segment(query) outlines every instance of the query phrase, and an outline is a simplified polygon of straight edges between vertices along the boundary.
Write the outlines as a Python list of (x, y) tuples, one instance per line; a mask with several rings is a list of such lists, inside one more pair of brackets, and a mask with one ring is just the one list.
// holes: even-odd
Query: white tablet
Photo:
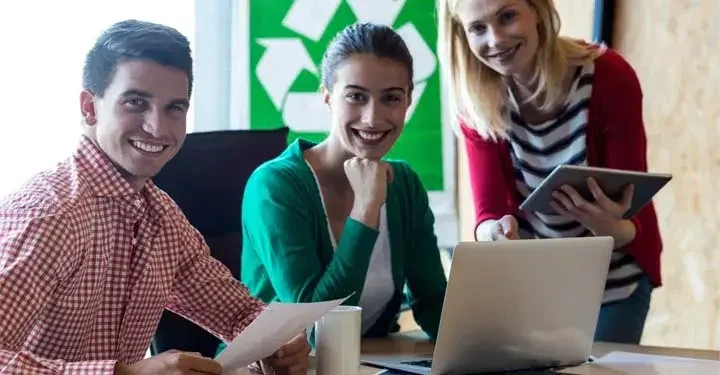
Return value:
[(595, 201), (587, 185), (587, 178), (593, 177), (608, 197), (616, 201), (621, 198), (625, 187), (630, 184), (634, 185), (633, 197), (630, 209), (625, 213), (624, 218), (628, 219), (632, 217), (642, 208), (651, 201), (655, 194), (672, 179), (672, 175), (604, 168), (570, 165), (560, 165), (553, 170), (531, 194), (520, 205), (521, 210), (531, 212), (537, 212), (545, 214), (558, 214), (551, 208), (552, 193), (563, 185), (570, 185), (587, 200)]

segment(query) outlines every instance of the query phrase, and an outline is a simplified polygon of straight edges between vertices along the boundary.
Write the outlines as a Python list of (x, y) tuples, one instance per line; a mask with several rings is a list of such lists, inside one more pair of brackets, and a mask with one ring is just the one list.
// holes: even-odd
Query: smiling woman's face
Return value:
[(466, 34), (469, 46), (475, 56), (483, 63), (503, 76), (524, 76), (531, 75), (533, 71), (534, 58), (538, 49), (539, 39), (537, 11), (525, 0), (457, 0), (456, 16), (460, 21)]
[(336, 79), (331, 90), (324, 90), (325, 100), (332, 112), (332, 125), (331, 136), (336, 138), (347, 152), (361, 158), (380, 159), (386, 155), (395, 143), (404, 127), (406, 114), (410, 104), (410, 91), (409, 73), (404, 64), (389, 59), (379, 58), (372, 53), (351, 55), (336, 70)]

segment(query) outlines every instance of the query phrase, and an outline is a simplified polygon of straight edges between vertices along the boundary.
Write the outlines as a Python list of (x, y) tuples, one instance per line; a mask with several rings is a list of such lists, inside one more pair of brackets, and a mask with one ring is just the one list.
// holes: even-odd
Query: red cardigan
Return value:
[[(587, 148), (589, 165), (628, 170), (647, 171), (646, 142), (642, 113), (642, 93), (638, 77), (630, 64), (614, 51), (609, 49), (596, 59), (592, 92), (588, 111)], [(476, 216), (476, 226), (488, 219), (497, 219), (507, 214), (517, 215), (520, 201), (515, 187), (515, 175), (511, 161), (508, 142), (504, 140), (497, 142), (483, 139), (478, 133), (461, 122), (460, 126), (464, 135)], [(636, 238), (622, 249), (632, 255), (638, 265), (648, 276), (655, 286), (661, 286), (660, 258), (662, 245), (655, 209), (651, 201), (632, 219), (637, 229)]]

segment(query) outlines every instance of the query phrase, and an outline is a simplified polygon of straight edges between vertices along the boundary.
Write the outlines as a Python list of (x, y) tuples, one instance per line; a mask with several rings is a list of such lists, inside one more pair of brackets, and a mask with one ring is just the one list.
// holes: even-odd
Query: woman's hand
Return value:
[(506, 215), (497, 220), (487, 220), (480, 224), (477, 229), (476, 234), (477, 239), (481, 241), (488, 241), (511, 240), (519, 239), (519, 226), (516, 218), (511, 215)]
[(387, 192), (387, 186), (393, 179), (392, 168), (388, 163), (381, 161), (353, 157), (344, 162), (344, 169), (354, 196), (354, 202), (350, 216), (371, 228), (377, 229), (379, 222), (379, 214), (381, 206), (385, 203)]
[(616, 202), (608, 197), (593, 178), (588, 178), (587, 183), (595, 201), (591, 202), (586, 200), (574, 189), (568, 185), (564, 185), (553, 193), (553, 201), (551, 205), (556, 212), (579, 222), (596, 236), (612, 236), (615, 240), (615, 248), (623, 247), (634, 239), (636, 232), (635, 226), (630, 220), (626, 220), (622, 217), (630, 208), (633, 196), (634, 186), (630, 185), (626, 187), (620, 200)]

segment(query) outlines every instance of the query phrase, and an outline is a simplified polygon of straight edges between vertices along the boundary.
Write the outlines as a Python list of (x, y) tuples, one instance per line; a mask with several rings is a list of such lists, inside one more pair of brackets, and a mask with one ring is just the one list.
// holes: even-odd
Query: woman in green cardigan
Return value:
[(406, 113), (411, 102), (413, 67), (412, 57), (401, 37), (388, 27), (369, 23), (348, 26), (330, 43), (322, 62), (322, 92), (332, 120), (329, 136), (319, 144), (298, 138), (281, 155), (259, 167), (249, 179), (243, 201), (243, 245), (241, 271), (242, 281), (255, 296), (267, 302), (312, 302), (343, 298), (353, 294), (344, 304), (362, 306), (362, 331), (364, 336), (383, 336), (396, 330), (402, 294), (407, 283), (409, 301), (416, 321), (431, 338), (436, 338), (446, 286), (446, 280), (434, 231), (434, 218), (428, 203), (428, 195), (416, 173), (404, 162), (383, 159), (396, 141), (404, 126)]

